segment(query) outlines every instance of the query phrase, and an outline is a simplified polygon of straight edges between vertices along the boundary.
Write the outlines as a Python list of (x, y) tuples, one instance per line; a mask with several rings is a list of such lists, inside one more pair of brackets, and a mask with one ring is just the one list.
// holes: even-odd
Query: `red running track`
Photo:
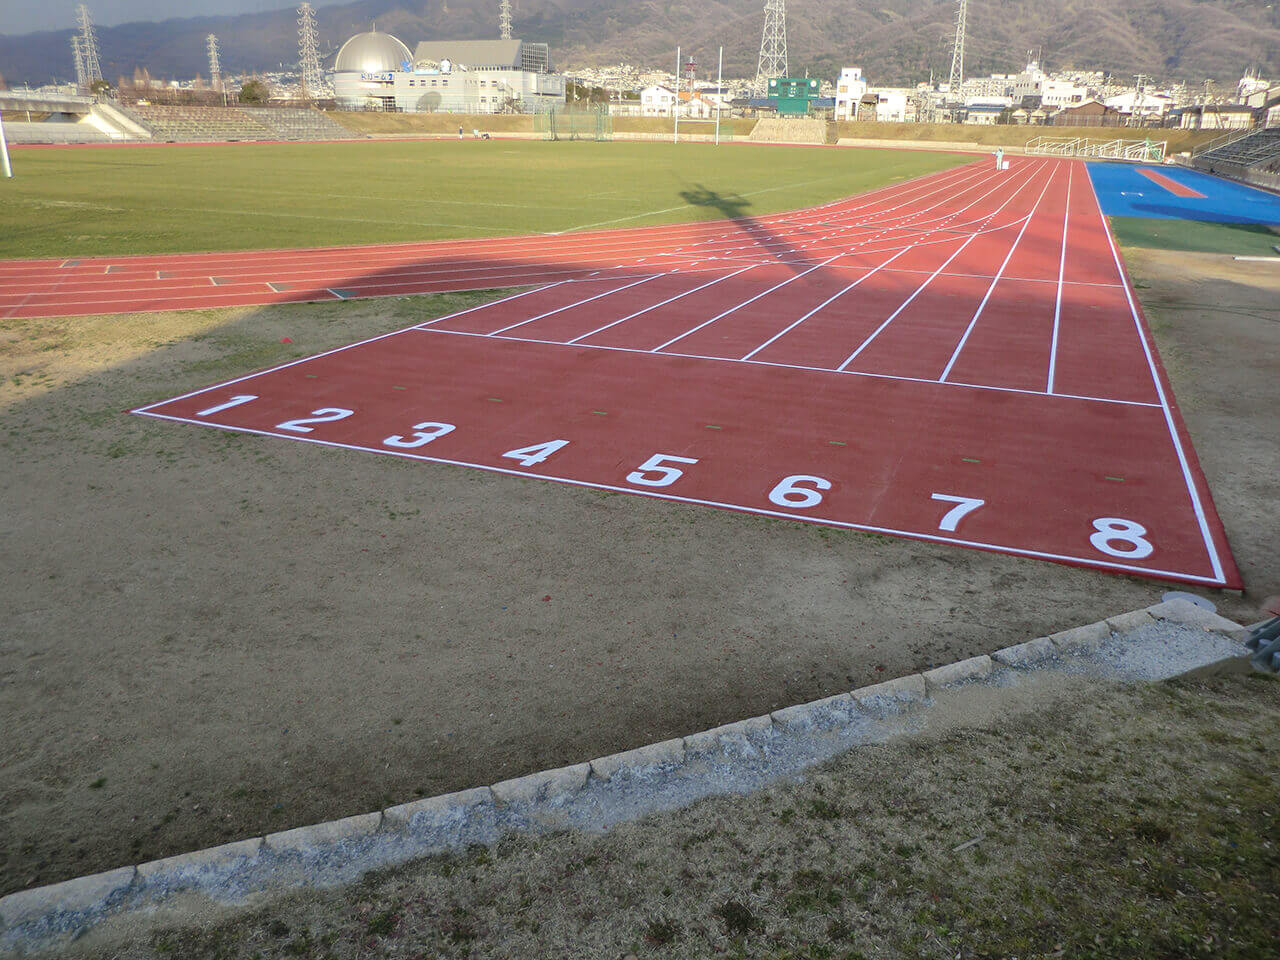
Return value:
[[(1085, 167), (1079, 161), (1025, 158), (1000, 173), (985, 161), (826, 205), (776, 216), (645, 229), (434, 244), (130, 259), (0, 266), (8, 315), (207, 306), (537, 284), (506, 299), (135, 410), (144, 415), (972, 547), (1157, 578), (1240, 588), (1239, 573)], [(732, 213), (732, 200), (706, 193), (693, 199)]]

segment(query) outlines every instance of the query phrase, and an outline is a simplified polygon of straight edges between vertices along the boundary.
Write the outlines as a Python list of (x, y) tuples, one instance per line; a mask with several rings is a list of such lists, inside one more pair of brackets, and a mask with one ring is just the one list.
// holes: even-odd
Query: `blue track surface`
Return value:
[[(1209, 222), (1272, 225), (1280, 224), (1280, 196), (1186, 168), (1169, 165), (1138, 165), (1120, 162), (1091, 162), (1087, 166), (1103, 212), (1109, 216), (1191, 220)], [(1142, 174), (1143, 169), (1153, 171), (1203, 194), (1204, 198), (1179, 197)]]

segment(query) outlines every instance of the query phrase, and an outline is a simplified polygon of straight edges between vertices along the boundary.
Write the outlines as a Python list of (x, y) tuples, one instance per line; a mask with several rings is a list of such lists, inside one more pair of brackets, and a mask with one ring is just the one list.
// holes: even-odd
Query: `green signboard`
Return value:
[(777, 111), (780, 116), (804, 116), (808, 114), (810, 101), (819, 97), (819, 83), (818, 79), (802, 78), (777, 78), (769, 80), (768, 95), (777, 100)]

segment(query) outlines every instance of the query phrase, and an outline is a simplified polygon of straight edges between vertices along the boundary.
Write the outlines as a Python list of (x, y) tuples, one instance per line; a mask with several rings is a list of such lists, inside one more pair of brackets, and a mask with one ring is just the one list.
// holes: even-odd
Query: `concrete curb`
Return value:
[(943, 716), (959, 696), (981, 695), (984, 686), (1015, 686), (1043, 676), (1077, 675), (1123, 682), (1154, 682), (1189, 673), (1200, 674), (1247, 660), (1246, 629), (1180, 598), (915, 674), (708, 730), (581, 763), (325, 823), (285, 831), (11, 894), (0, 899), (0, 951), (22, 954), (53, 950), (111, 918), (151, 915), (176, 898), (193, 896), (228, 905), (301, 887), (332, 887), (352, 882), (367, 873), (428, 855), (493, 842), (513, 832), (538, 833), (567, 829), (600, 830), (656, 812), (682, 807), (708, 796), (749, 792), (860, 745), (880, 743)]

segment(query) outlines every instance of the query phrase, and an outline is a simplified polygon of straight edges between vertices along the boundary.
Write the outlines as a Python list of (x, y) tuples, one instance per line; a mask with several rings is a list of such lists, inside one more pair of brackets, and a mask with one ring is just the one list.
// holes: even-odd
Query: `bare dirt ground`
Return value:
[[(1161, 584), (957, 548), (890, 539), (472, 471), (128, 417), (124, 409), (476, 303), (477, 294), (427, 298), (71, 320), (7, 321), (0, 333), (0, 467), (6, 482), (0, 553), (0, 893), (599, 756), (961, 658), (1158, 600)], [(1273, 267), (1144, 252), (1133, 261), (1179, 396), (1250, 591), (1244, 599), (1215, 596), (1228, 617), (1257, 620), (1260, 598), (1280, 591), (1280, 557), (1274, 547), (1280, 484), (1276, 437), (1277, 273)]]
[(1275, 793), (1280, 757), (1271, 734), (1280, 720), (1280, 681), (1259, 675), (1126, 689), (1092, 683), (1048, 681), (1044, 688), (986, 692), (973, 711), (907, 739), (855, 750), (809, 774), (804, 780), (740, 797), (718, 798), (596, 835), (513, 838), (462, 856), (428, 858), (338, 892), (305, 892), (249, 911), (179, 915), (159, 925), (132, 920), (94, 934), (73, 953), (85, 960), (278, 960), (392, 960), (556, 957), (562, 960), (753, 958), (772, 960), (940, 960), (991, 958), (1099, 960), (1269, 960), (1274, 957), (1280, 896), (1280, 848), (1275, 840)]

